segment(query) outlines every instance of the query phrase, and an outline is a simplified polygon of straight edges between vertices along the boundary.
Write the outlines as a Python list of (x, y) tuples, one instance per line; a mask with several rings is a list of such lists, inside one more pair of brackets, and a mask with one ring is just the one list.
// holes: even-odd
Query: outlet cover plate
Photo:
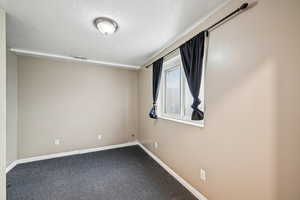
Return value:
[(59, 145), (60, 144), (60, 140), (59, 139), (55, 139), (54, 142), (55, 145)]
[(200, 178), (202, 181), (206, 181), (206, 171), (203, 169), (201, 169), (200, 172)]

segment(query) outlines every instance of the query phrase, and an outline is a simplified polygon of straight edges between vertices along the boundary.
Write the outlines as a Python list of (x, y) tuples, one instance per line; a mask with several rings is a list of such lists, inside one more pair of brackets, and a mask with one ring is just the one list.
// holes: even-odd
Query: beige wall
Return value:
[[(128, 142), (134, 140), (130, 134), (137, 134), (137, 71), (132, 71), (123, 69), (104, 67), (93, 65), (50, 60), (30, 57), (18, 57), (18, 156), (21, 158), (40, 155), (74, 150)], [(60, 139), (60, 145), (54, 145), (54, 139)], [(98, 134), (102, 134), (102, 141), (97, 139)]]
[(6, 177), (5, 173), (6, 165), (6, 111), (6, 25), (5, 12), (4, 10), (0, 8), (0, 200), (5, 200), (6, 198)]
[(7, 124), (6, 141), (6, 154), (7, 166), (17, 159), (17, 125), (17, 68), (18, 70), (17, 56), (11, 52), (7, 51), (7, 65), (6, 88), (6, 102), (7, 100), (6, 108), (6, 115), (7, 119), (6, 126)]
[[(205, 128), (199, 128), (174, 122), (163, 120), (154, 121), (148, 118), (148, 113), (151, 106), (151, 69), (142, 69), (139, 73), (139, 81), (140, 123), (139, 139), (153, 152), (184, 178), (211, 200), (300, 200), (300, 186), (300, 126), (298, 121), (300, 117), (300, 56), (300, 20), (300, 1), (296, 0), (283, 1), (279, 0), (262, 0), (250, 9), (212, 32), (210, 35), (206, 76), (206, 103)], [(207, 20), (184, 38), (170, 47), (167, 51), (182, 43), (240, 5), (240, 1), (234, 0)], [(204, 168), (207, 173), (207, 182), (200, 181), (200, 168)], [(159, 144), (158, 149), (154, 149), (153, 144), (156, 140)]]
[(300, 0), (295, 0), (293, 1), (286, 1), (290, 4), (283, 2), (279, 4), (278, 13), (280, 10), (280, 18), (277, 23), (281, 31), (277, 31), (274, 33), (273, 40), (277, 39), (278, 47), (272, 50), (273, 55), (278, 63), (277, 74), (277, 92), (276, 96), (277, 100), (277, 152), (278, 178), (278, 192), (280, 200), (300, 200), (300, 154), (300, 125), (299, 121), (300, 117), (300, 65), (300, 19), (300, 11), (299, 13), (300, 4)]

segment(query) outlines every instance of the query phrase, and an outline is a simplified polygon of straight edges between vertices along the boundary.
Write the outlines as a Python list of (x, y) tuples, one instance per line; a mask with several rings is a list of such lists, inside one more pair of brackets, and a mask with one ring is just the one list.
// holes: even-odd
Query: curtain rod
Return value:
[[(220, 25), (227, 20), (236, 14), (243, 11), (247, 8), (249, 4), (247, 3), (243, 3), (242, 5), (231, 13), (226, 16), (214, 24), (204, 30), (204, 31), (209, 32), (213, 30), (215, 28)], [(163, 56), (162, 57), (168, 56), (169, 55), (178, 49), (178, 47), (173, 50), (169, 52)], [(152, 63), (148, 65), (145, 67), (148, 68), (154, 63)]]

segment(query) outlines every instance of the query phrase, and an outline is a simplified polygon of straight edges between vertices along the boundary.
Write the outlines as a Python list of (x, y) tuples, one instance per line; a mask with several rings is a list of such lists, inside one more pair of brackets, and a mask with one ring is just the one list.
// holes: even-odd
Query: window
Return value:
[[(171, 120), (184, 123), (198, 126), (203, 127), (203, 121), (192, 121), (191, 118), (192, 110), (191, 106), (193, 102), (193, 99), (189, 90), (189, 89), (182, 65), (179, 50), (177, 50), (173, 55), (165, 59), (163, 66), (161, 83), (160, 94), (158, 101), (158, 112), (159, 118)], [(201, 101), (199, 107), (203, 112), (204, 104), (204, 80), (204, 69), (203, 71), (202, 82), (200, 90), (200, 95), (199, 97)]]

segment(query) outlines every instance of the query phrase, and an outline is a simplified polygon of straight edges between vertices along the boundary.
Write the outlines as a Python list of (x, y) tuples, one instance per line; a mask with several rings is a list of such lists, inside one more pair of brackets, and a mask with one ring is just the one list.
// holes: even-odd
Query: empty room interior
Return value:
[(300, 0), (140, 0), (68, 0), (0, 0), (0, 200), (253, 200), (300, 200)]

